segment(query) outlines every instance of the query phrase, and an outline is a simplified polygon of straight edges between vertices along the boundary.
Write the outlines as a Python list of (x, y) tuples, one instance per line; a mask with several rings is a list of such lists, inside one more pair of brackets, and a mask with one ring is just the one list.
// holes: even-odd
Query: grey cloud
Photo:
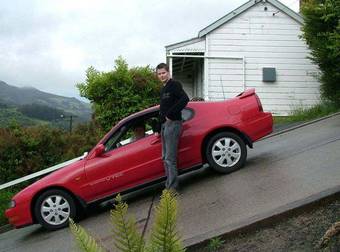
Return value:
[(164, 46), (197, 36), (198, 32), (205, 27), (235, 8), (247, 1), (245, 0), (224, 1), (218, 0), (199, 0), (195, 1), (183, 0), (166, 1), (152, 0), (144, 1), (140, 0), (118, 1), (103, 0), (93, 1), (61, 0), (57, 1), (19, 0), (6, 1), (1, 0), (0, 17), (0, 60), (6, 64), (0, 66), (0, 79), (14, 85), (31, 85), (56, 94), (78, 96), (78, 91), (75, 87), (75, 83), (84, 81), (85, 71), (91, 65), (100, 70), (108, 70), (113, 68), (115, 59), (120, 55), (124, 57), (130, 66), (147, 65), (155, 66), (158, 62), (165, 60), (165, 50)]

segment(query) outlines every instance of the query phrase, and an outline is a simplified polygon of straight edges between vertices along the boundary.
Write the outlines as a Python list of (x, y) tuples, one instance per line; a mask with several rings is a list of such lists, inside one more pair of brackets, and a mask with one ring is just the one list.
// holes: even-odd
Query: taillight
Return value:
[(263, 112), (263, 109), (262, 104), (257, 94), (255, 94), (256, 99), (258, 104), (259, 110), (261, 112)]

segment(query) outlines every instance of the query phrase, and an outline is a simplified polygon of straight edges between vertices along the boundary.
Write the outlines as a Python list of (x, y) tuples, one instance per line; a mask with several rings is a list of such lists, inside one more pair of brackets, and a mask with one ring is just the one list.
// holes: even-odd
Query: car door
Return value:
[(188, 107), (182, 110), (182, 117), (183, 121), (181, 138), (180, 138), (178, 150), (178, 169), (183, 169), (192, 167), (198, 164), (202, 163), (201, 154), (201, 146), (197, 138), (196, 133), (200, 125), (192, 125), (192, 120), (194, 116), (194, 110)]
[(85, 170), (87, 178), (89, 182), (92, 193), (92, 199), (98, 199), (104, 197), (113, 193), (125, 190), (147, 182), (158, 178), (164, 175), (164, 171), (161, 156), (161, 142), (159, 137), (154, 134), (146, 136), (143, 138), (131, 143), (124, 143), (125, 140), (119, 142), (124, 144), (106, 152), (100, 156), (94, 158), (87, 161), (85, 165)]

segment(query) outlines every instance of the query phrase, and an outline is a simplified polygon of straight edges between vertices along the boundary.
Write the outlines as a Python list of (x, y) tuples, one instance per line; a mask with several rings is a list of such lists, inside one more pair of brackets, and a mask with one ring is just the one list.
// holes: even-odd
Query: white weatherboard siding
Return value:
[(193, 80), (192, 71), (182, 71), (184, 72), (174, 73), (173, 78), (176, 80), (180, 81), (182, 85), (185, 92), (186, 92), (190, 99), (194, 96)]
[[(208, 34), (206, 36), (208, 46), (209, 56), (240, 57), (245, 56), (245, 82), (247, 88), (255, 87), (265, 110), (280, 115), (286, 115), (292, 110), (302, 106), (307, 107), (315, 104), (320, 100), (319, 89), (320, 85), (316, 78), (319, 69), (307, 58), (309, 52), (304, 41), (299, 38), (302, 33), (300, 29), (301, 25), (296, 21), (269, 3), (260, 2)], [(232, 97), (243, 90), (242, 75), (242, 60), (210, 59), (208, 68), (209, 92), (209, 99), (218, 100)], [(271, 83), (262, 81), (262, 67), (276, 67), (276, 82)], [(263, 11), (266, 5), (268, 11)], [(222, 84), (225, 90), (223, 96)]]
[(208, 66), (209, 78), (208, 83), (209, 81), (208, 92), (209, 100), (221, 100), (233, 97), (243, 91), (243, 70), (242, 59), (215, 59), (211, 58), (213, 59), (209, 59)]

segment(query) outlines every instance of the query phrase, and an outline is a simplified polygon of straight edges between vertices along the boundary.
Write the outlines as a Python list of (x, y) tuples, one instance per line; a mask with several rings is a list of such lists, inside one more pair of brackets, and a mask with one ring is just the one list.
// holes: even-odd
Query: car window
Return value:
[(107, 152), (116, 148), (117, 147), (116, 144), (119, 138), (123, 135), (126, 130), (126, 128), (127, 127), (123, 126), (113, 134), (111, 136), (106, 142), (104, 145), (105, 147), (105, 152)]
[(116, 132), (108, 139), (104, 145), (105, 147), (105, 152), (110, 151), (116, 148), (118, 148), (139, 140), (150, 135), (154, 134), (156, 130), (158, 122), (158, 113), (155, 112), (133, 119), (125, 124), (121, 129)]
[(190, 120), (194, 115), (194, 111), (192, 109), (188, 108), (184, 108), (181, 112), (182, 116), (182, 120), (185, 121)]
[[(139, 135), (136, 134), (136, 130), (134, 126), (132, 126), (127, 130), (125, 134), (120, 137), (118, 141), (117, 147), (123, 146), (130, 143), (137, 141), (145, 137), (153, 134), (154, 133), (152, 129), (148, 130), (146, 127), (141, 133), (140, 131)], [(148, 128), (148, 125), (147, 126)]]

